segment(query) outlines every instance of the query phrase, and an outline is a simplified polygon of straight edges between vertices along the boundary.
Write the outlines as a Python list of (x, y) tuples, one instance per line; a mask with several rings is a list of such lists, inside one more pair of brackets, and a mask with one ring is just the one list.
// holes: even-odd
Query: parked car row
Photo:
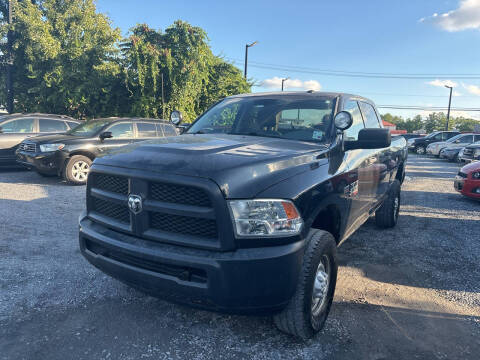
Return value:
[(164, 120), (137, 118), (107, 118), (83, 122), (64, 116), (48, 114), (16, 114), (0, 117), (0, 164), (4, 166), (21, 165), (33, 170), (44, 176), (61, 176), (70, 184), (85, 184), (87, 179), (90, 167), (94, 159), (99, 155), (109, 150), (136, 142), (151, 139), (177, 135), (177, 131), (174, 125)]

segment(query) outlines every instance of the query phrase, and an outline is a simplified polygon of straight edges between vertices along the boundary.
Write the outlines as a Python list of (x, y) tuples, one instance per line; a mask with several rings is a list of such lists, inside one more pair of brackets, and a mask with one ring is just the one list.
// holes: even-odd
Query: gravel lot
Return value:
[(20, 171), (0, 171), (0, 359), (228, 359), (353, 359), (357, 358), (380, 359), (404, 358), (431, 359), (478, 359), (480, 352), (480, 203), (464, 198), (453, 190), (452, 179), (458, 170), (458, 165), (411, 155), (403, 191), (401, 215), (396, 229), (379, 231), (370, 220), (339, 249), (340, 264), (335, 302), (325, 328), (317, 338), (307, 342), (299, 342), (277, 331), (269, 318), (222, 315), (171, 304), (142, 294), (102, 274), (86, 262), (79, 253), (77, 241), (77, 218), (84, 205), (85, 187), (69, 187), (56, 178), (43, 178), (32, 172)]

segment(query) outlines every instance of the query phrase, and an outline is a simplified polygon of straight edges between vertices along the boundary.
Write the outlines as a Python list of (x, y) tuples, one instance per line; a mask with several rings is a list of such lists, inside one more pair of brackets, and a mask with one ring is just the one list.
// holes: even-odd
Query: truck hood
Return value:
[(95, 164), (124, 168), (150, 171), (159, 173), (201, 177), (211, 179), (217, 183), (226, 197), (233, 198), (247, 198), (252, 197), (269, 187), (290, 177), (309, 170), (312, 163), (319, 162), (318, 158), (320, 154), (327, 151), (327, 146), (312, 143), (264, 137), (220, 134), (187, 134), (179, 136), (163, 138), (141, 142), (110, 151), (95, 160)]

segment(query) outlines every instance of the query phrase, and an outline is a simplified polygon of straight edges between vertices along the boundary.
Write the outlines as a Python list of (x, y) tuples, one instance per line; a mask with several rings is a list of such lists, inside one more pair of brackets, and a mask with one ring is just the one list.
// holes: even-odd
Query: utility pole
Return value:
[(163, 71), (161, 74), (161, 87), (162, 105), (162, 119), (165, 119), (165, 115), (164, 100), (164, 80)]
[(245, 80), (247, 77), (247, 73), (248, 55), (248, 51), (249, 47), (251, 47), (257, 44), (258, 42), (256, 41), (250, 44), (246, 44), (245, 49), (245, 55), (244, 70), (244, 74)]
[(453, 87), (446, 85), (445, 86), (445, 87), (450, 89), (449, 102), (447, 116), (446, 126), (445, 130), (448, 131), (449, 127), (450, 112), (451, 106), (452, 93)]
[(283, 79), (282, 78), (281, 88), (282, 93), (284, 90), (284, 82), (285, 82), (290, 78), (288, 77)]
[[(7, 100), (6, 107), (9, 114), (13, 113), (14, 100), (13, 79), (13, 31), (9, 28), (7, 35), (7, 43), (6, 66), (6, 94)], [(8, 2), (8, 23), (9, 25), (13, 24), (13, 14), (12, 1), (10, 0)]]

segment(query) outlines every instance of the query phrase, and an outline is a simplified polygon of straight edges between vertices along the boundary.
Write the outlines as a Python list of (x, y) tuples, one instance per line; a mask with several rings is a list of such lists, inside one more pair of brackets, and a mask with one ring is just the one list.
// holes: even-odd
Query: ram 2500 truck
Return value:
[[(383, 127), (374, 104), (366, 98), (342, 93), (311, 92), (251, 94), (228, 97), (214, 105), (189, 126), (181, 136), (151, 140), (116, 149), (94, 161), (87, 182), (86, 210), (79, 218), (79, 241), (82, 254), (97, 268), (133, 287), (171, 301), (223, 312), (272, 314), (279, 330), (304, 338), (310, 338), (323, 327), (332, 304), (337, 276), (336, 248), (373, 214), (379, 228), (395, 227), (399, 214), (401, 185), (404, 177), (407, 154), (406, 142), (401, 136), (391, 140), (389, 131)], [(173, 112), (171, 119), (177, 126), (181, 118), (180, 112)]]

